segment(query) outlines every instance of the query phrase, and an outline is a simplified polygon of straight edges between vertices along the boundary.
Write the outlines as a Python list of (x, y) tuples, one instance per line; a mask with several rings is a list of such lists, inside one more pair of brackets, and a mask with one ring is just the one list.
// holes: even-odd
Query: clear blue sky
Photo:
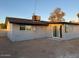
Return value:
[[(48, 17), (53, 10), (58, 7), (62, 9), (66, 14), (64, 18), (67, 20), (69, 19), (70, 20), (74, 18), (75, 16), (76, 18), (76, 13), (79, 12), (79, 0), (37, 0), (37, 6), (36, 10), (37, 8), (36, 14), (41, 16), (42, 18), (40, 19), (45, 20), (49, 19), (48, 18)], [(34, 6), (35, 0), (0, 0), (0, 21), (3, 21), (4, 23), (6, 16), (16, 17), (23, 18), (31, 18), (32, 14), (34, 10)]]

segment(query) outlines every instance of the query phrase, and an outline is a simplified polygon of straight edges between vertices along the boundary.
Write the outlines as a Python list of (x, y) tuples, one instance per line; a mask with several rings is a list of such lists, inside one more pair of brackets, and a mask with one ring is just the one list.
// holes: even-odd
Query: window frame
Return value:
[[(30, 31), (35, 31), (36, 29), (36, 28), (30, 25), (20, 25), (19, 30)], [(23, 29), (20, 27), (25, 27)]]
[[(25, 30), (25, 25), (20, 25), (20, 29), (19, 27), (20, 30)], [(24, 28), (23, 29), (23, 27), (24, 27)]]

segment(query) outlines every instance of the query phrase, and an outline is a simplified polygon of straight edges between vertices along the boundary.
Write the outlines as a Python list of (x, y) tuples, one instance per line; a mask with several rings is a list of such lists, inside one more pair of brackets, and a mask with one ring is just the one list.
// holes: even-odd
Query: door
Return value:
[(57, 26), (54, 26), (53, 29), (53, 37), (58, 37), (58, 33)]
[(62, 38), (62, 24), (60, 27), (60, 38)]
[(62, 25), (58, 26), (54, 26), (53, 29), (53, 37), (58, 37), (62, 38)]

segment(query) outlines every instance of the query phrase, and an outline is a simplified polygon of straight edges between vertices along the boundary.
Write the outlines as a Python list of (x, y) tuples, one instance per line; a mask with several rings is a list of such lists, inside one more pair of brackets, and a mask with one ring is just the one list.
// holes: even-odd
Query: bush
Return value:
[(0, 26), (1, 29), (6, 29), (6, 25), (3, 23), (1, 23)]

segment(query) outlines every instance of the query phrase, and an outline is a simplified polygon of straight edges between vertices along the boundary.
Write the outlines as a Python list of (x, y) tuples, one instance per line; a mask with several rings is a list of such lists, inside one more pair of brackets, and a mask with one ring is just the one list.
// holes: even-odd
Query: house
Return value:
[(10, 17), (6, 17), (6, 21), (7, 29), (8, 33), (7, 34), (8, 38), (12, 41), (17, 41), (28, 40), (42, 38), (51, 38), (55, 39), (56, 38), (66, 40), (79, 37), (79, 23), (64, 22), (53, 22), (45, 21), (41, 21), (39, 17), (36, 18), (32, 17), (32, 19), (26, 19), (18, 18)]

